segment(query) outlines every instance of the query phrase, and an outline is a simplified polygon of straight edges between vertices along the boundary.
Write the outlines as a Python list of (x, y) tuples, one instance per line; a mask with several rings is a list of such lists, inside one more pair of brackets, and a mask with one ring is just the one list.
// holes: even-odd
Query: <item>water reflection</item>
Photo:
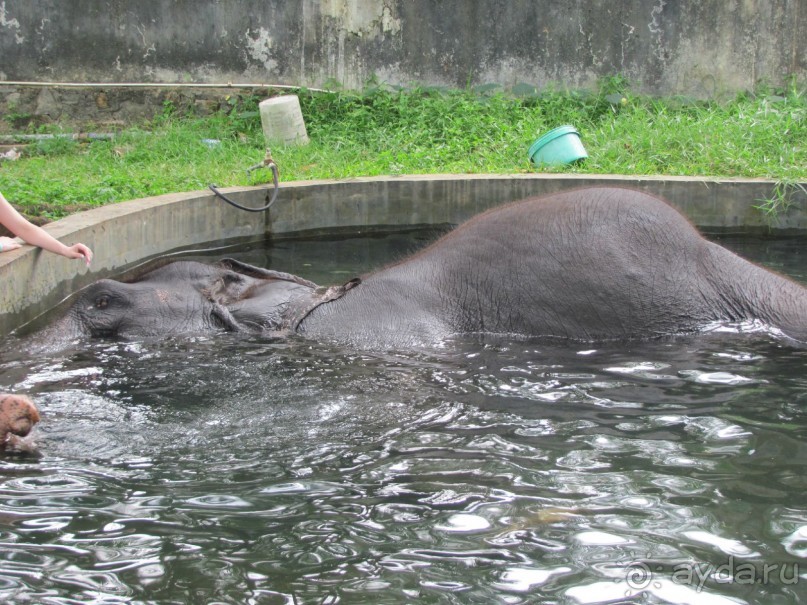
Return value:
[[(436, 351), (359, 353), (301, 339), (282, 341), (237, 336), (140, 343), (109, 342), (30, 360), (4, 359), (3, 389), (31, 392), (43, 410), (39, 458), (15, 455), (0, 458), (0, 601), (47, 603), (197, 602), (246, 603), (592, 603), (615, 602), (714, 603), (807, 601), (807, 558), (805, 352), (742, 325), (732, 331), (621, 346), (573, 346), (486, 338), (451, 342)], [(288, 260), (322, 269), (383, 262), (362, 243), (356, 254), (347, 239), (318, 253), (335, 260), (320, 266), (317, 254), (296, 245), (261, 253), (279, 268)], [(784, 252), (765, 242), (766, 254), (780, 264), (793, 258), (785, 241)], [(396, 254), (412, 242), (381, 240), (384, 253)]]

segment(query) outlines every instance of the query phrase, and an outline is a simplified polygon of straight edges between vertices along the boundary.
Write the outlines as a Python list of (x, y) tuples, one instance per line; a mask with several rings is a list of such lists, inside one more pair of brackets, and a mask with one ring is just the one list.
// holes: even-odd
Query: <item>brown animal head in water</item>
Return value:
[(21, 444), (21, 439), (29, 434), (36, 423), (40, 421), (40, 414), (33, 402), (26, 396), (11, 394), (0, 394), (0, 451), (4, 450), (9, 446), (15, 446)]

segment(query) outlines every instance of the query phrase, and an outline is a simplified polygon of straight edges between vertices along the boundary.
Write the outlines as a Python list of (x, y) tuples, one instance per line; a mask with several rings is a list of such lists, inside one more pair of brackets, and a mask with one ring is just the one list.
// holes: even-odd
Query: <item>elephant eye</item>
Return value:
[(104, 309), (108, 306), (109, 302), (109, 298), (107, 295), (103, 295), (97, 298), (95, 306), (98, 309)]

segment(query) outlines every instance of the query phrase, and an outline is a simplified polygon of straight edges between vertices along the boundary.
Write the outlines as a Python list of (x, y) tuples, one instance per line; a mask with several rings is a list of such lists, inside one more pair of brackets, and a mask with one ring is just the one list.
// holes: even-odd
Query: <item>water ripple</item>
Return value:
[[(807, 432), (805, 352), (753, 326), (728, 326), (700, 335), (592, 347), (494, 337), (455, 338), (433, 351), (360, 353), (302, 339), (277, 340), (229, 334), (214, 338), (104, 343), (49, 356), (1, 361), (7, 388), (28, 391), (42, 408), (39, 457), (17, 454), (0, 456), (0, 602), (21, 603), (409, 603), (586, 603), (651, 601), (668, 603), (807, 602), (795, 566), (807, 560)], [(731, 562), (779, 566), (785, 573), (766, 583), (722, 582), (716, 570)], [(306, 249), (290, 245), (271, 254), (292, 263)], [(704, 572), (687, 580), (681, 570)]]

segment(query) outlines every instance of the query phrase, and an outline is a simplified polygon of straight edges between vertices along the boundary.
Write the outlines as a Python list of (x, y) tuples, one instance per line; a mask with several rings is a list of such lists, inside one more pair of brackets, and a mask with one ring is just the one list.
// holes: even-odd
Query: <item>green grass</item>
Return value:
[[(590, 158), (582, 164), (553, 171), (591, 173), (764, 177), (790, 183), (807, 182), (807, 100), (795, 86), (783, 91), (762, 90), (722, 102), (650, 98), (631, 94), (622, 80), (614, 78), (595, 93), (553, 92), (521, 97), (496, 92), (369, 88), (362, 93), (299, 93), (311, 143), (307, 146), (272, 149), (283, 181), (361, 176), (436, 173), (515, 173), (536, 171), (527, 158), (528, 147), (540, 134), (559, 125), (572, 124), (579, 129)], [(205, 118), (179, 114), (170, 106), (153, 122), (121, 131), (113, 140), (81, 143), (65, 140), (44, 141), (26, 151), (24, 158), (0, 166), (0, 191), (28, 215), (55, 219), (80, 209), (167, 192), (203, 189), (211, 182), (223, 187), (270, 182), (269, 171), (257, 171), (248, 179), (244, 170), (262, 159), (264, 146), (256, 97), (234, 98), (226, 111)], [(222, 143), (210, 148), (203, 139), (217, 139)]]

